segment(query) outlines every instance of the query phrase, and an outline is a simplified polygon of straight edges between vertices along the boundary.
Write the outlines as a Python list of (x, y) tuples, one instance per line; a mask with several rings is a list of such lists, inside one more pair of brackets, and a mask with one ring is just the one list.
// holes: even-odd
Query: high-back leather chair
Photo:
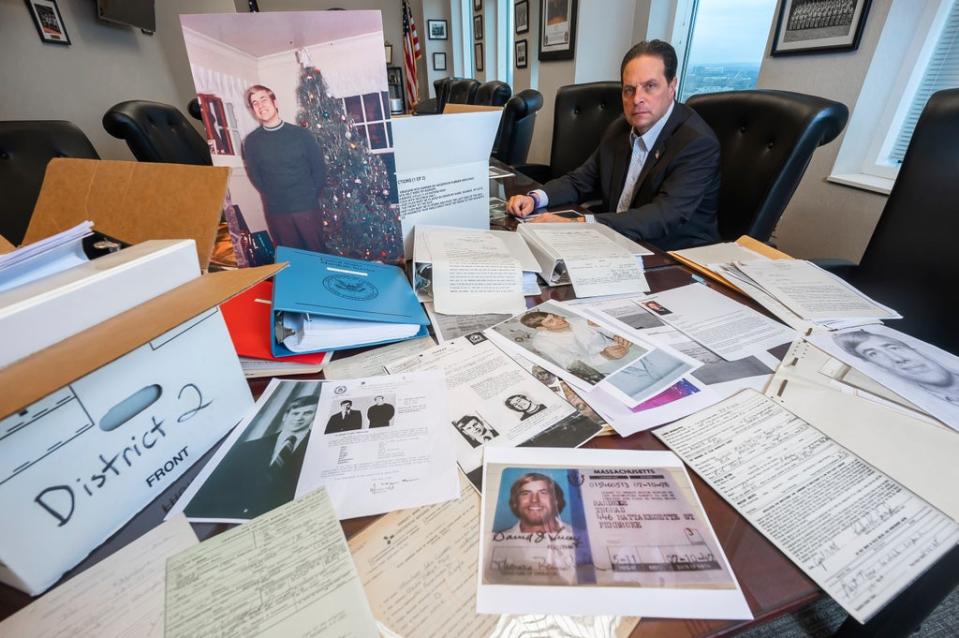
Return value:
[(87, 137), (77, 126), (67, 121), (1, 121), (0, 126), (0, 191), (2, 198), (0, 205), (0, 234), (16, 245), (21, 242), (26, 232), (42, 183), (48, 161), (58, 157), (70, 157), (90, 159), (100, 159), (97, 152)]
[(460, 79), (452, 81), (449, 91), (446, 103), (467, 104), (471, 104), (475, 98), (476, 93), (480, 85), (478, 81), (474, 79)]
[(121, 102), (109, 109), (103, 117), (103, 126), (110, 135), (125, 141), (138, 161), (203, 165), (212, 165), (208, 144), (177, 108), (166, 104), (139, 100)]
[(598, 146), (604, 132), (615, 119), (623, 114), (620, 82), (606, 81), (564, 86), (558, 90), (555, 101), (550, 165), (527, 164), (516, 168), (540, 183), (561, 176), (581, 165)]
[(484, 83), (479, 87), (474, 97), (473, 104), (487, 106), (504, 106), (510, 98), (512, 93), (511, 87), (507, 83), (495, 80)]
[(535, 89), (525, 89), (513, 96), (506, 104), (504, 108), (492, 155), (496, 159), (511, 165), (523, 164), (526, 160), (534, 129), (536, 114), (543, 106), (543, 95)]
[(721, 151), (721, 180), (718, 215), (719, 233), (724, 240), (734, 240), (745, 233), (761, 241), (768, 240), (799, 183), (816, 148), (833, 140), (841, 133), (848, 119), (848, 108), (841, 103), (814, 96), (784, 91), (764, 90), (747, 90), (694, 95), (685, 102), (708, 123), (719, 139)]
[(190, 116), (197, 120), (202, 122), (202, 111), (199, 102), (198, 98), (195, 97), (189, 101), (188, 106), (188, 112)]
[(934, 93), (920, 115), (894, 185), (859, 265), (848, 273), (841, 273), (854, 285), (870, 296), (900, 312), (904, 319), (887, 322), (890, 326), (932, 343), (955, 354), (959, 354), (959, 331), (953, 318), (959, 299), (959, 262), (956, 258), (955, 242), (959, 234), (959, 150), (959, 88)]

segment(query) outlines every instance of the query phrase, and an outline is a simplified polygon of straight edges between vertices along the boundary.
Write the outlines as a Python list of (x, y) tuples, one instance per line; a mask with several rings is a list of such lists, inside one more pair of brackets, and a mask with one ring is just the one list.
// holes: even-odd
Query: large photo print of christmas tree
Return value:
[(214, 165), (230, 167), (231, 175), (224, 210), (239, 267), (271, 263), (276, 245), (280, 245), (374, 261), (401, 263), (403, 253), (381, 16), (379, 11), (319, 11), (181, 15), (180, 19), (206, 135)]

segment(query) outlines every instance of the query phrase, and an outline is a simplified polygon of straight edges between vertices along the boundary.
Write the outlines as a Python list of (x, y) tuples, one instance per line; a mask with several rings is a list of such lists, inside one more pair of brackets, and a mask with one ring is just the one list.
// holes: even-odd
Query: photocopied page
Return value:
[(578, 412), (572, 405), (545, 386), (499, 349), (480, 332), (444, 343), (430, 350), (389, 365), (388, 370), (392, 374), (426, 370), (442, 370), (445, 374), (449, 410), (447, 419), (458, 463), (476, 489), (480, 490), (483, 452), (491, 446), (578, 447), (601, 431), (602, 426)]
[(166, 638), (202, 636), (299, 637), (306, 638), (350, 636), (377, 638), (379, 634), (339, 523), (327, 493), (321, 489), (254, 520), (216, 536), (170, 559), (166, 571)]
[(164, 638), (164, 593), (166, 559), (195, 545), (198, 541), (184, 516), (177, 516), (153, 529), (122, 549), (66, 582), (0, 623), (0, 638), (30, 636), (37, 638), (118, 638), (129, 636), (141, 638)]
[(702, 284), (695, 283), (652, 295), (639, 303), (663, 321), (728, 361), (737, 361), (786, 343), (792, 342), (797, 336), (796, 331), (755, 311), (751, 308)]
[(600, 232), (585, 225), (567, 224), (531, 224), (523, 227), (531, 234), (538, 238), (558, 254), (563, 261), (577, 297), (585, 297), (650, 291), (643, 272), (635, 256), (623, 247), (613, 242)]
[(511, 314), (521, 311), (526, 307), (523, 292), (523, 272), (519, 263), (512, 255), (504, 242), (492, 232), (480, 233), (431, 228), (429, 232), (424, 234), (432, 260), (432, 293), (436, 312), (449, 315), (464, 315), (493, 312)]
[(324, 377), (328, 380), (339, 380), (381, 375), (385, 373), (385, 365), (391, 361), (399, 359), (433, 347), (435, 343), (432, 337), (427, 336), (419, 338), (407, 340), (379, 347), (348, 357), (333, 360), (324, 367)]
[(653, 432), (702, 478), (861, 624), (866, 622), (959, 541), (959, 527), (954, 521), (796, 416), (756, 391), (745, 390), (713, 407)]
[(313, 435), (306, 450), (302, 471), (295, 491), (298, 497), (325, 486), (339, 519), (346, 519), (432, 504), (454, 498), (459, 494), (458, 472), (447, 423), (448, 413), (445, 377), (440, 370), (328, 382), (321, 389)]
[(749, 619), (753, 616), (680, 460), (670, 452), (624, 450), (492, 448), (485, 453), (477, 605), (479, 612), (567, 614), (584, 615), (619, 613), (656, 617)]
[(510, 314), (482, 314), (460, 315), (447, 315), (436, 312), (433, 304), (425, 301), (423, 305), (432, 325), (437, 342), (441, 344), (465, 335), (482, 331), (509, 318)]

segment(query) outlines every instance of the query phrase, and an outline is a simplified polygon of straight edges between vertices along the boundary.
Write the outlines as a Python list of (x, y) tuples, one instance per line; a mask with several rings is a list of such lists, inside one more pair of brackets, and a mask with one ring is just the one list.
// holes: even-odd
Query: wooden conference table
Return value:
[[(714, 491), (690, 471), (694, 485), (755, 617), (755, 621), (723, 621), (643, 619), (632, 633), (633, 638), (700, 638), (733, 635), (748, 625), (763, 622), (803, 607), (823, 595), (820, 589)], [(166, 513), (213, 454), (215, 447), (159, 497), (64, 578), (69, 578), (113, 553), (162, 522)], [(694, 282), (692, 272), (661, 251), (651, 247), (655, 254), (644, 258), (647, 279), (653, 291), (660, 291)], [(611, 449), (666, 450), (664, 446), (647, 431), (626, 438), (610, 436), (596, 437), (585, 447)], [(539, 185), (521, 174), (490, 181), (490, 194), (505, 199), (514, 194), (525, 193)], [(29, 595), (0, 584), (0, 620), (31, 602)], [(532, 306), (548, 299), (565, 299), (573, 296), (571, 286), (544, 288), (540, 296), (527, 298), (527, 305)], [(194, 530), (202, 541), (233, 526), (225, 524), (193, 524)], [(344, 521), (342, 525), (348, 537), (356, 533), (378, 517), (365, 517)], [(258, 396), (267, 385), (269, 379), (255, 379), (250, 382), (253, 393)], [(737, 295), (717, 284), (709, 285), (731, 296)], [(338, 352), (337, 359), (360, 351)], [(515, 227), (515, 221), (508, 221), (506, 227)], [(510, 168), (492, 160), (493, 165)]]

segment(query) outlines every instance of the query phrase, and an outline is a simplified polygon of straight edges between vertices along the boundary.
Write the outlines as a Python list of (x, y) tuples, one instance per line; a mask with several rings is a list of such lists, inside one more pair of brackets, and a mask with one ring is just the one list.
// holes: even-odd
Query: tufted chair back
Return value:
[(110, 135), (125, 141), (138, 161), (203, 165), (212, 165), (208, 144), (177, 108), (166, 104), (139, 100), (121, 102), (109, 109), (103, 117), (103, 126)]
[(597, 147), (606, 129), (617, 117), (622, 116), (621, 83), (606, 81), (564, 86), (558, 90), (555, 102), (549, 179), (561, 176), (581, 165)]
[(1, 121), (0, 126), (0, 192), (2, 196), (0, 207), (0, 234), (16, 245), (21, 242), (26, 232), (43, 180), (47, 164), (52, 158), (63, 157), (99, 159), (98, 154), (86, 136), (77, 126), (67, 121)]
[(509, 165), (516, 165), (525, 162), (531, 142), (535, 122), (536, 114), (543, 106), (543, 98), (541, 93), (534, 89), (524, 89), (508, 100), (504, 108), (492, 155), (495, 158)]
[(509, 85), (504, 82), (494, 80), (482, 84), (477, 90), (472, 103), (477, 105), (490, 106), (504, 106), (510, 98), (512, 91)]
[(694, 95), (685, 102), (708, 123), (719, 139), (721, 150), (721, 182), (718, 213), (719, 231), (723, 240), (733, 240), (745, 233), (762, 241), (768, 240), (803, 175), (815, 149), (835, 139), (842, 131), (848, 119), (848, 108), (841, 103), (819, 97), (785, 91), (765, 90), (746, 90)]
[(472, 104), (480, 84), (476, 79), (459, 79), (453, 81), (450, 85), (447, 100), (443, 103), (468, 104)]

